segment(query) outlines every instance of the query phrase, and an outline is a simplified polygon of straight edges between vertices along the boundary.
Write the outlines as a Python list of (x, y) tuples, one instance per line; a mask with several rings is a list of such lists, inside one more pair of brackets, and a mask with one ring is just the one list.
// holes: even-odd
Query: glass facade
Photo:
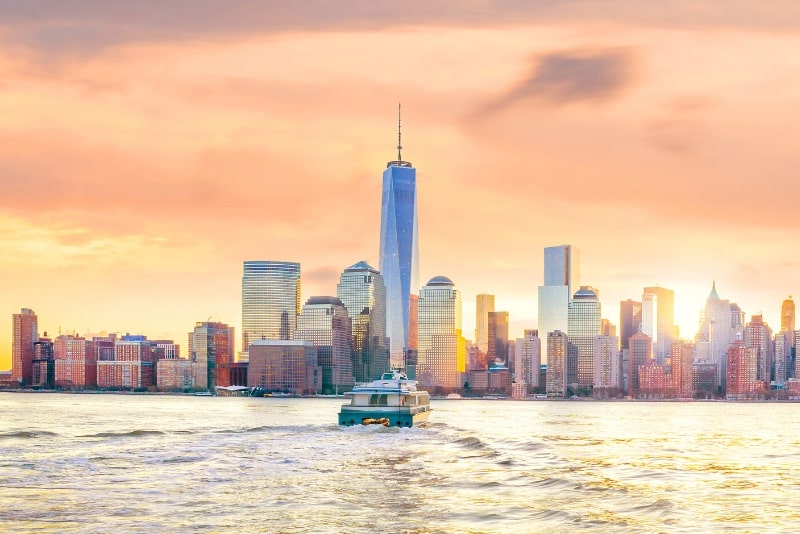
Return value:
[(573, 290), (578, 287), (579, 281), (579, 262), (577, 256), (579, 251), (570, 245), (563, 245), (559, 246), (547, 247), (544, 250), (544, 286), (553, 286), (564, 285), (568, 286), (568, 294), (572, 294)]
[(556, 330), (567, 331), (568, 325), (568, 308), (573, 289), (578, 287), (579, 281), (579, 269), (578, 250), (570, 245), (559, 245), (561, 246), (545, 247), (544, 252), (544, 285), (539, 287), (538, 314), (538, 329), (541, 334), (543, 357), (547, 358), (549, 353), (546, 346), (549, 341), (547, 334)]
[(391, 364), (395, 366), (402, 366), (405, 362), (406, 351), (413, 351), (417, 348), (416, 325), (416, 315), (413, 311), (412, 293), (416, 293), (419, 287), (417, 204), (416, 185), (416, 171), (409, 162), (395, 161), (389, 163), (383, 175), (380, 238), (379, 266), (386, 288), (386, 328), (390, 341)]
[(388, 340), (386, 336), (386, 292), (383, 278), (378, 271), (362, 260), (342, 272), (337, 289), (337, 296), (347, 310), (351, 321), (352, 336), (351, 341), (353, 371), (356, 382), (366, 382), (380, 378), (381, 374), (389, 370), (389, 355)]
[(566, 332), (568, 325), (568, 307), (569, 299), (568, 286), (564, 285), (558, 286), (539, 286), (538, 291), (538, 328), (542, 342), (542, 355), (545, 357), (543, 363), (548, 363), (549, 353), (546, 346), (549, 341), (548, 334), (557, 330)]
[(488, 313), (495, 311), (495, 296), (488, 294), (479, 294), (476, 298), (476, 323), (475, 342), (480, 349), (485, 354), (488, 350)]
[(504, 311), (492, 311), (488, 313), (488, 336), (487, 361), (489, 366), (493, 365), (497, 360), (508, 363), (508, 338), (509, 316), (508, 312)]
[(268, 261), (245, 261), (242, 282), (242, 351), (246, 351), (255, 340), (270, 339), (291, 339), (297, 327), (297, 318), (300, 311), (300, 264), (292, 262)]
[(601, 308), (595, 291), (587, 287), (582, 287), (573, 297), (569, 304), (568, 317), (568, 333), (569, 343), (575, 347), (576, 360), (570, 364), (574, 372), (568, 372), (568, 379), (582, 385), (590, 385), (594, 383), (594, 341), (596, 336), (600, 335)]
[(322, 370), (322, 393), (327, 394), (339, 394), (352, 387), (355, 383), (351, 358), (351, 322), (344, 304), (336, 297), (323, 296), (310, 298), (303, 306), (294, 339), (312, 342), (317, 350), (317, 363)]
[(462, 331), (462, 304), (460, 292), (456, 290), (452, 281), (445, 277), (437, 276), (432, 279), (421, 289), (419, 301), (419, 340), (417, 370), (417, 378), (421, 386), (455, 388), (461, 387), (462, 373), (466, 372), (466, 346)]
[[(653, 338), (653, 352), (658, 362), (663, 365), (670, 352), (672, 343), (678, 340), (678, 329), (674, 323), (674, 290), (656, 286), (644, 288), (642, 323), (642, 330)], [(648, 299), (650, 295), (655, 296), (654, 321), (655, 333), (651, 334), (645, 330)]]

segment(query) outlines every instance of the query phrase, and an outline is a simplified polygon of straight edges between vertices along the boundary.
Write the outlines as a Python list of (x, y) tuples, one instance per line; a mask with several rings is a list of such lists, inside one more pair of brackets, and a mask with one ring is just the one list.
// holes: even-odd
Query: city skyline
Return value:
[[(330, 21), (293, 6), (286, 17), (242, 4), (239, 18), (173, 17), (146, 10), (133, 14), (117, 6), (74, 6), (69, 14), (54, 1), (35, 13), (21, 6), (3, 5), (1, 119), (0, 240), (0, 305), (9, 315), (27, 307), (37, 311), (40, 333), (142, 332), (153, 338), (182, 340), (197, 320), (221, 321), (241, 331), (241, 261), (262, 258), (294, 260), (303, 266), (302, 298), (333, 294), (342, 268), (361, 260), (378, 265), (381, 170), (394, 151), (396, 102), (403, 101), (404, 148), (417, 167), (420, 281), (441, 275), (456, 280), (463, 297), (464, 332), (474, 332), (475, 294), (495, 294), (496, 309), (509, 311), (511, 338), (537, 326), (537, 288), (542, 282), (541, 249), (568, 242), (581, 250), (581, 282), (601, 290), (604, 318), (619, 323), (619, 301), (641, 299), (642, 288), (657, 285), (674, 290), (675, 319), (682, 338), (694, 337), (712, 282), (749, 317), (761, 314), (774, 331), (781, 325), (781, 301), (799, 293), (795, 273), (800, 256), (790, 245), (799, 233), (792, 202), (796, 195), (797, 128), (790, 115), (800, 59), (785, 51), (796, 49), (797, 8), (788, 3), (770, 13), (744, 6), (698, 12), (689, 3), (672, 5), (669, 12), (616, 0), (607, 17), (580, 7), (506, 6), (496, 18), (470, 12), (458, 15), (415, 3), (398, 20), (377, 6), (368, 12), (346, 2)], [(0, 369), (11, 368), (11, 321), (0, 323)], [(289, 59), (293, 69), (277, 69)]]

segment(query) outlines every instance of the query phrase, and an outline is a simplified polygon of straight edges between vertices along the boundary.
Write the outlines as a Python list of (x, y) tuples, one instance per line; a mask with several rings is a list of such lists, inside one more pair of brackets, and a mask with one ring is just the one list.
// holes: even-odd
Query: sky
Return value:
[(512, 338), (537, 325), (537, 288), (542, 282), (543, 247), (570, 243), (581, 251), (581, 283), (599, 289), (604, 317), (619, 323), (619, 300), (640, 299), (644, 286), (660, 285), (675, 290), (676, 321), (683, 337), (692, 338), (713, 280), (720, 296), (779, 327), (781, 300), (798, 293), (800, 166), (800, 4), (791, 0), (756, 2), (597, 0), (460, 1), (456, 2), (185, 0), (150, 3), (48, 0), (0, 1), (0, 308), (8, 318), (0, 324), (0, 369), (10, 369), (11, 315), (29, 307), (38, 314), (40, 334), (127, 332), (184, 342), (196, 322), (212, 319), (240, 327), (243, 260), (300, 261), (303, 297), (334, 294), (340, 271), (362, 259), (378, 266), (381, 173), (396, 154), (397, 103), (403, 106), (403, 157), (417, 168), (421, 281), (444, 274), (464, 295), (464, 336), (474, 339), (476, 293), (496, 294), (496, 309), (510, 311)]

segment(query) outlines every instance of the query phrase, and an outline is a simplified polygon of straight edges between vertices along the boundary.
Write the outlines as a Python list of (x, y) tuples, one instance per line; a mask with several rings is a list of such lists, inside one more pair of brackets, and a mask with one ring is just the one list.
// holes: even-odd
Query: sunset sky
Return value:
[(569, 243), (581, 250), (581, 283), (599, 288), (604, 317), (619, 323), (619, 300), (641, 298), (643, 287), (657, 284), (675, 290), (676, 318), (683, 337), (692, 338), (713, 279), (721, 297), (738, 303), (749, 316), (760, 312), (775, 329), (782, 299), (800, 291), (800, 179), (800, 2), (606, 0), (293, 2), (198, 0), (147, 2), (0, 1), (0, 311), (0, 369), (10, 369), (11, 315), (28, 306), (39, 315), (40, 334), (128, 332), (175, 339), (185, 352), (186, 335), (196, 321), (219, 320), (240, 328), (242, 261), (266, 259), (302, 263), (302, 298), (333, 294), (342, 269), (363, 259), (378, 267), (381, 172), (395, 156), (397, 102), (403, 105), (403, 156), (417, 167), (421, 280), (447, 275), (464, 294), (464, 336), (474, 338), (476, 293), (496, 294), (496, 309), (510, 311), (513, 338), (535, 326), (544, 246)]

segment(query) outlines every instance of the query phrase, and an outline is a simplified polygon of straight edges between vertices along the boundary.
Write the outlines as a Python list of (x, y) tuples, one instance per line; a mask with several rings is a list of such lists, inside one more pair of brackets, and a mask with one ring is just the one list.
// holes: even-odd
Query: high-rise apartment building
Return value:
[(620, 302), (620, 333), (621, 349), (629, 349), (628, 339), (634, 334), (640, 331), (642, 323), (642, 303), (628, 299)]
[(774, 336), (774, 374), (773, 378), (776, 383), (785, 385), (791, 373), (789, 367), (792, 363), (792, 352), (793, 332), (786, 330), (782, 330)]
[(539, 379), (541, 364), (541, 341), (538, 335), (538, 331), (534, 329), (529, 329), (524, 331), (524, 337), (516, 339), (515, 348), (516, 353), (514, 374), (518, 383), (524, 381), (529, 391), (540, 387)]
[(449, 278), (442, 276), (435, 276), (420, 290), (419, 307), (419, 344), (417, 370), (417, 379), (422, 387), (431, 387), (460, 388), (462, 384), (462, 374), (466, 372), (466, 345), (462, 330), (462, 302), (460, 293)]
[(544, 248), (544, 285), (538, 287), (538, 328), (542, 342), (542, 354), (549, 358), (549, 351), (546, 346), (550, 339), (547, 334), (556, 330), (566, 332), (568, 328), (568, 310), (570, 297), (579, 284), (579, 255), (577, 249), (569, 245), (563, 245)]
[(19, 314), (13, 314), (12, 319), (12, 369), (11, 378), (12, 382), (30, 385), (33, 379), (33, 362), (35, 358), (34, 345), (38, 338), (38, 329), (37, 316), (33, 310), (26, 308), (22, 308)]
[(547, 347), (548, 353), (548, 360), (546, 374), (546, 393), (548, 397), (565, 397), (567, 390), (566, 361), (567, 356), (568, 342), (567, 334), (559, 330), (547, 333), (548, 339)]
[(758, 347), (748, 347), (745, 342), (739, 340), (731, 344), (727, 351), (726, 398), (731, 399), (743, 399), (756, 397), (759, 391), (763, 391), (763, 383), (757, 378), (758, 370)]
[(351, 321), (352, 338), (351, 342), (353, 371), (356, 382), (365, 382), (377, 379), (389, 369), (389, 348), (386, 333), (386, 290), (382, 275), (363, 260), (343, 270), (337, 288), (337, 296), (347, 310)]
[(230, 367), (234, 362), (234, 328), (220, 322), (197, 322), (195, 328), (189, 335), (190, 342), (189, 351), (190, 358), (195, 364), (192, 369), (194, 374), (193, 385), (194, 389), (204, 389), (213, 390), (216, 386), (227, 387), (231, 385), (230, 376)]
[(351, 353), (351, 323), (347, 310), (339, 298), (329, 296), (317, 296), (309, 298), (303, 306), (295, 336), (297, 340), (311, 341), (317, 352), (317, 365), (322, 369), (322, 391), (326, 394), (338, 394), (351, 388), (355, 383)]
[(593, 344), (594, 370), (594, 376), (593, 380), (595, 392), (617, 388), (621, 388), (622, 384), (622, 377), (620, 376), (619, 349), (619, 342), (617, 337), (604, 334), (594, 336)]
[(485, 355), (488, 351), (488, 313), (495, 311), (495, 296), (490, 294), (479, 294), (476, 298), (476, 320), (475, 343)]
[(508, 337), (509, 323), (509, 313), (506, 311), (493, 311), (488, 313), (488, 331), (487, 356), (487, 362), (489, 366), (493, 365), (498, 359), (508, 365), (508, 347), (509, 341)]
[(683, 342), (678, 341), (672, 344), (670, 361), (671, 365), (672, 393), (675, 398), (691, 398), (693, 393), (691, 373), (695, 355), (695, 343)]
[(245, 261), (242, 282), (242, 349), (244, 353), (253, 341), (264, 339), (291, 339), (297, 327), (297, 318), (300, 312), (301, 284), (299, 263), (276, 261)]
[(54, 341), (55, 375), (56, 385), (60, 387), (80, 389), (97, 386), (97, 355), (94, 342), (83, 337), (72, 335), (59, 335)]
[(746, 347), (755, 347), (757, 356), (757, 380), (762, 381), (767, 384), (772, 380), (773, 372), (773, 358), (772, 331), (768, 324), (763, 321), (763, 316), (759, 314), (751, 316), (751, 321), (745, 325), (743, 339)]
[(417, 304), (419, 284), (418, 228), (417, 215), (416, 170), (411, 163), (403, 160), (401, 155), (400, 126), (398, 114), (398, 133), (397, 160), (388, 162), (383, 174), (380, 237), (379, 268), (386, 286), (386, 327), (390, 342), (391, 363), (395, 366), (402, 366), (416, 359), (417, 339)]
[[(570, 380), (570, 375), (574, 375), (577, 383), (581, 385), (592, 385), (595, 377), (595, 370), (594, 366), (595, 358), (594, 344), (596, 336), (600, 335), (601, 315), (600, 303), (594, 289), (588, 286), (581, 286), (569, 303), (568, 312), (568, 329), (567, 333), (570, 345), (574, 346), (575, 361), (568, 363), (568, 380)], [(572, 374), (569, 369), (571, 363), (575, 366), (575, 370)]]

